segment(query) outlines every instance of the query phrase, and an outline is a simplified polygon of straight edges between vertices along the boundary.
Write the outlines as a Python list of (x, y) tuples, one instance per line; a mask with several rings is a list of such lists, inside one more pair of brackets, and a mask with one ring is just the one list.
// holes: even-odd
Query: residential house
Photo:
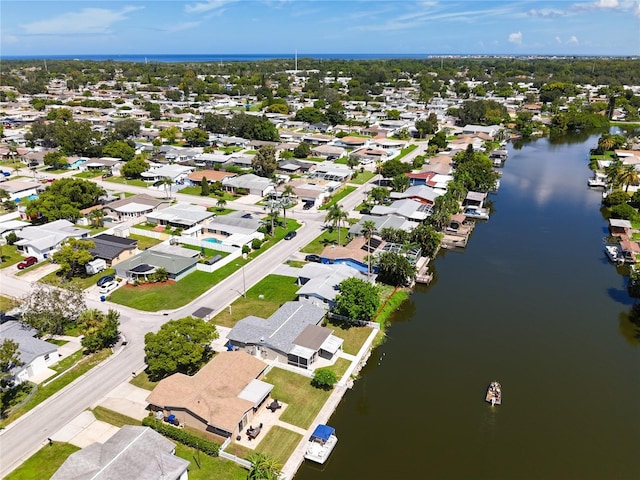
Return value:
[(145, 182), (157, 182), (166, 178), (170, 179), (175, 183), (181, 184), (191, 172), (195, 171), (195, 167), (182, 165), (170, 164), (156, 167), (144, 172), (142, 172), (141, 177)]
[(125, 260), (130, 258), (139, 253), (137, 240), (103, 233), (90, 238), (94, 243), (95, 247), (89, 251), (96, 259), (102, 259), (106, 261), (107, 265), (113, 266)]
[(470, 125), (465, 125), (462, 129), (462, 134), (471, 134), (484, 133), (488, 135), (493, 139), (502, 129), (502, 127), (498, 125), (493, 125), (487, 126), (468, 124)]
[(146, 281), (154, 273), (160, 268), (165, 269), (170, 279), (177, 281), (183, 278), (196, 270), (200, 255), (200, 251), (173, 245), (164, 244), (159, 244), (141, 252), (137, 255), (129, 259), (123, 261), (115, 265), (116, 275), (133, 281), (138, 280)]
[(176, 373), (160, 381), (147, 398), (150, 409), (171, 412), (187, 427), (193, 428), (229, 438), (240, 434), (251, 421), (256, 411), (268, 398), (273, 386), (258, 379), (267, 367), (266, 363), (243, 351), (228, 351), (219, 353), (193, 376)]
[(16, 202), (37, 197), (40, 191), (44, 190), (45, 186), (37, 182), (23, 179), (18, 179), (14, 180), (9, 180), (2, 182), (1, 187), (4, 190), (9, 194), (9, 199)]
[(88, 238), (90, 233), (88, 230), (76, 227), (70, 221), (61, 219), (41, 225), (24, 227), (17, 234), (19, 240), (14, 243), (19, 251), (28, 256), (34, 256), (40, 259), (47, 258), (60, 248), (63, 242), (70, 238), (83, 239)]
[(208, 211), (206, 206), (179, 203), (157, 211), (151, 212), (146, 215), (147, 222), (153, 223), (174, 228), (180, 228), (184, 230), (183, 234), (197, 233), (216, 215), (212, 212)]
[(31, 226), (31, 223), (16, 219), (8, 219), (10, 220), (0, 221), (0, 237), (6, 238), (11, 232), (17, 232), (26, 227)]
[(311, 172), (315, 169), (316, 165), (315, 163), (291, 158), (293, 159), (284, 159), (279, 161), (277, 169), (282, 172), (289, 174), (300, 174), (304, 173)]
[(58, 346), (37, 338), (38, 331), (20, 322), (11, 320), (0, 325), (0, 338), (11, 340), (18, 344), (19, 364), (10, 366), (10, 379), (15, 385), (27, 381), (32, 381), (39, 383), (44, 380), (43, 375), (47, 376), (48, 368), (59, 360)]
[(408, 188), (403, 192), (391, 192), (390, 198), (395, 200), (404, 199), (410, 199), (423, 204), (433, 206), (437, 198), (446, 192), (446, 188), (442, 191), (426, 185), (416, 185)]
[(331, 145), (327, 144), (328, 145), (321, 145), (311, 148), (311, 155), (314, 157), (333, 160), (341, 157), (345, 155), (346, 149), (340, 146)]
[(66, 164), (65, 168), (73, 170), (77, 170), (81, 169), (82, 166), (87, 163), (90, 159), (85, 157), (77, 157), (71, 156), (67, 158)]
[(226, 190), (235, 194), (239, 190), (245, 190), (249, 192), (249, 194), (256, 195), (263, 197), (273, 191), (275, 187), (274, 183), (270, 179), (252, 174), (248, 174), (235, 177), (227, 178), (223, 179), (223, 185)]
[[(341, 349), (342, 340), (330, 334), (332, 330), (319, 326), (326, 314), (325, 309), (307, 302), (295, 302), (285, 303), (267, 319), (263, 319), (256, 316), (251, 316), (240, 319), (227, 335), (230, 345), (260, 355), (263, 359), (271, 361), (275, 360), (299, 367), (307, 369), (320, 357), (330, 359)], [(324, 341), (313, 350), (308, 343), (298, 343), (301, 335), (309, 325), (322, 329)], [(317, 335), (317, 329), (313, 329)]]
[(136, 218), (141, 217), (165, 207), (171, 203), (166, 199), (159, 199), (146, 194), (139, 194), (109, 203), (103, 207), (106, 214), (114, 216), (119, 220), (124, 220), (130, 218)]
[(218, 242), (232, 245), (241, 246), (250, 243), (253, 238), (264, 238), (263, 234), (256, 230), (264, 223), (257, 214), (240, 211), (235, 211), (225, 215), (217, 216), (208, 223), (205, 227), (205, 232), (213, 236)]
[(338, 286), (343, 280), (354, 277), (366, 280), (367, 278), (361, 271), (346, 264), (337, 264), (329, 265), (329, 259), (324, 258), (322, 263), (307, 263), (300, 270), (297, 281), (301, 286), (296, 293), (298, 301), (306, 301), (324, 308), (329, 308), (333, 307), (336, 295), (339, 293)]
[(349, 235), (356, 236), (362, 235), (362, 226), (365, 221), (372, 221), (375, 225), (375, 231), (378, 232), (385, 228), (401, 229), (409, 232), (415, 227), (415, 223), (405, 218), (392, 214), (384, 216), (362, 215), (358, 222), (358, 223), (352, 225), (349, 230)]
[(393, 214), (407, 219), (414, 222), (423, 222), (433, 211), (433, 204), (425, 203), (409, 198), (404, 198), (393, 202), (389, 205), (375, 205), (371, 210), (371, 215), (384, 216)]
[(337, 147), (341, 147), (344, 149), (353, 150), (363, 148), (369, 145), (369, 138), (364, 137), (352, 136), (345, 136), (345, 137), (334, 139), (333, 145)]
[(311, 177), (330, 181), (345, 182), (353, 175), (353, 171), (348, 165), (323, 162), (325, 163), (318, 164), (315, 170), (311, 175)]
[(233, 177), (237, 175), (236, 173), (214, 170), (199, 170), (190, 173), (187, 177), (191, 182), (195, 184), (199, 184), (202, 180), (204, 177), (208, 183), (220, 182), (228, 177)]
[(72, 453), (50, 479), (53, 480), (188, 480), (188, 467), (190, 462), (175, 455), (176, 444), (166, 438), (149, 427), (129, 425), (124, 425), (112, 436), (102, 444), (97, 442), (91, 444), (79, 451)]

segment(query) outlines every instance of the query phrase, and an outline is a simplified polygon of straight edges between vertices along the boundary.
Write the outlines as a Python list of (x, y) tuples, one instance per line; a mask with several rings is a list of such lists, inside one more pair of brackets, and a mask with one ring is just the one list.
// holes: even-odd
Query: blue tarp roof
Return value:
[(326, 442), (335, 431), (335, 429), (327, 425), (319, 424), (314, 431), (311, 437), (312, 439), (317, 438)]

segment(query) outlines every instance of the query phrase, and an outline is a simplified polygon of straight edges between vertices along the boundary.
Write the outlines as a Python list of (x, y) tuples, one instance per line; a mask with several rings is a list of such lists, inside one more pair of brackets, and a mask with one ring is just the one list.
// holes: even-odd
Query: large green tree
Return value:
[(37, 330), (42, 334), (62, 334), (68, 326), (73, 325), (86, 307), (82, 290), (74, 284), (66, 283), (59, 283), (54, 285), (35, 283), (32, 292), (23, 298), (24, 312), (21, 320)]
[(127, 162), (133, 159), (135, 155), (135, 149), (128, 143), (124, 141), (120, 140), (116, 140), (109, 143), (104, 146), (102, 150), (102, 155), (104, 156), (122, 159)]
[(150, 168), (150, 164), (143, 159), (143, 158), (139, 157), (125, 163), (121, 168), (121, 174), (126, 178), (140, 178), (141, 174)]
[(257, 175), (264, 177), (270, 177), (277, 167), (276, 152), (274, 145), (264, 145), (260, 147), (252, 160), (252, 166)]
[(99, 310), (95, 309), (90, 309), (82, 312), (78, 319), (78, 327), (83, 336), (81, 343), (84, 348), (89, 352), (93, 352), (113, 346), (119, 340), (119, 321), (120, 313), (110, 308), (106, 314)]
[(87, 180), (72, 178), (62, 178), (53, 182), (41, 193), (37, 199), (28, 202), (26, 208), (26, 213), (31, 217), (44, 216), (50, 221), (61, 219), (65, 219), (73, 221), (81, 217), (80, 210), (93, 206), (99, 203), (100, 197), (105, 194), (104, 190), (93, 182)]
[(56, 263), (60, 265), (60, 272), (68, 278), (85, 273), (85, 268), (86, 264), (93, 260), (93, 256), (90, 251), (93, 248), (95, 248), (95, 243), (91, 240), (84, 240), (73, 238), (68, 238), (58, 251), (53, 254), (53, 258)]
[(211, 357), (210, 343), (219, 336), (214, 324), (199, 318), (189, 316), (176, 320), (172, 320), (164, 324), (157, 333), (150, 332), (145, 335), (145, 346), (149, 375), (152, 379), (157, 380), (177, 372), (192, 375)]
[(378, 287), (371, 283), (355, 277), (343, 280), (338, 286), (339, 292), (336, 296), (333, 309), (334, 313), (345, 317), (351, 322), (370, 321), (377, 311), (380, 304), (380, 295)]

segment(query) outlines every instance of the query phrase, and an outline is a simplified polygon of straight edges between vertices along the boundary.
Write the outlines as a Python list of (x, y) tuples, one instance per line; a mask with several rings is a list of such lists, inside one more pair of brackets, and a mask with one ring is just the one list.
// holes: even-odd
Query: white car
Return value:
[(102, 285), (99, 290), (100, 294), (106, 294), (118, 287), (118, 283), (115, 281), (111, 281)]

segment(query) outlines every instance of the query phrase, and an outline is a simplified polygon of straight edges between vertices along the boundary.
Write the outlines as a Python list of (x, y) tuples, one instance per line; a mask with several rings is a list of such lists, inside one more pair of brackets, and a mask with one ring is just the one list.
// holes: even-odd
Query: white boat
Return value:
[(488, 209), (483, 208), (475, 206), (467, 206), (463, 212), (466, 218), (473, 219), (478, 219), (485, 220), (489, 219), (489, 214)]
[(625, 261), (624, 255), (619, 246), (617, 245), (605, 245), (605, 252), (612, 263), (624, 263)]
[(589, 187), (600, 188), (606, 188), (607, 186), (607, 176), (598, 172), (596, 172), (593, 178), (588, 179), (588, 185)]
[(487, 390), (486, 396), (485, 398), (486, 402), (491, 403), (492, 406), (497, 405), (501, 405), (501, 398), (502, 394), (501, 390), (501, 386), (497, 381), (492, 381), (489, 386)]
[(310, 437), (310, 443), (303, 458), (313, 461), (317, 463), (324, 464), (335, 446), (338, 440), (335, 434), (335, 429), (327, 425), (319, 424)]

